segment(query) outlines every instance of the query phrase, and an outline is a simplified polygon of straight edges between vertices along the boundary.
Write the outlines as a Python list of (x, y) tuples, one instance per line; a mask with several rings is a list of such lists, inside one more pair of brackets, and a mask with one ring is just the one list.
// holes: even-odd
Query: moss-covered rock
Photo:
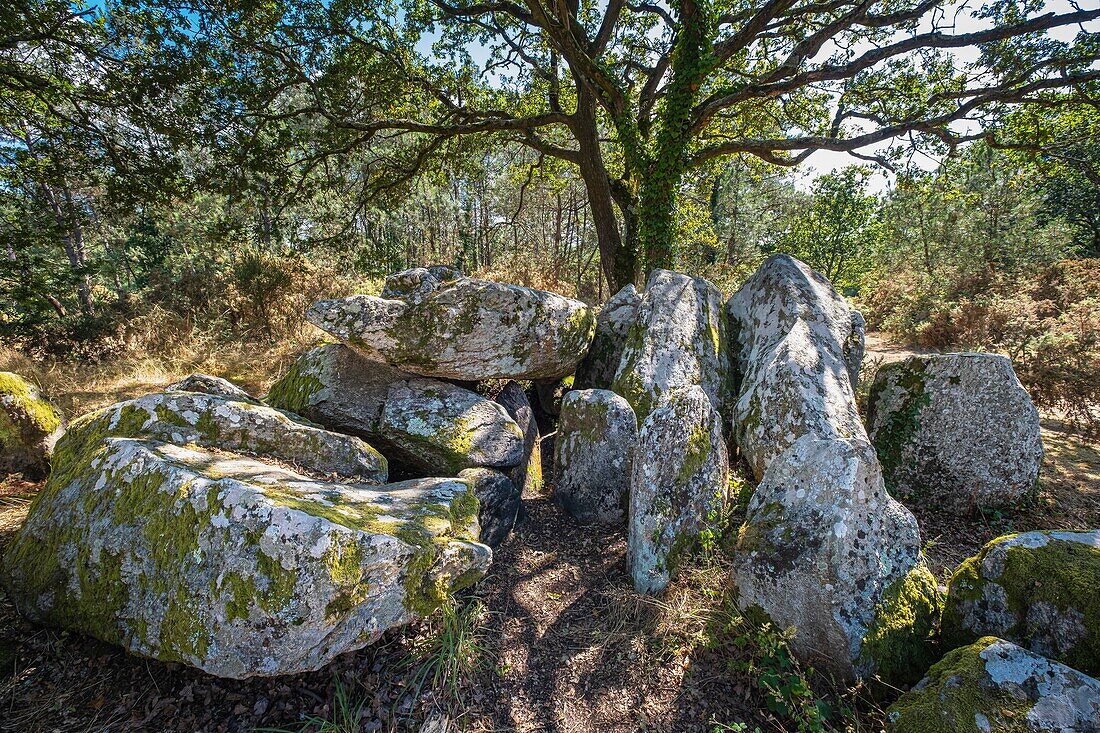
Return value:
[(771, 255), (726, 304), (731, 330), (737, 337), (732, 348), (738, 385), (732, 413), (735, 437), (758, 481), (771, 461), (804, 435), (835, 439), (860, 438), (866, 435), (855, 403), (855, 385), (863, 350), (863, 320), (832, 287), (824, 277), (790, 255)]
[(629, 500), (628, 539), (628, 562), (636, 590), (641, 593), (655, 593), (664, 589), (675, 575), (678, 565), (698, 545), (703, 531), (716, 528), (728, 500), (729, 466), (721, 419), (707, 394), (697, 385), (668, 394), (641, 425), (633, 460)]
[(522, 386), (517, 381), (508, 381), (493, 400), (504, 407), (509, 416), (515, 421), (524, 435), (522, 460), (507, 472), (510, 479), (520, 494), (536, 495), (542, 492), (544, 486), (542, 470), (541, 437), (534, 411)]
[(463, 276), (458, 268), (440, 265), (429, 267), (417, 267), (391, 274), (386, 279), (380, 297), (387, 298), (400, 299), (410, 302), (419, 301), (431, 294), (444, 284), (457, 280)]
[(638, 425), (633, 410), (624, 398), (608, 390), (577, 390), (568, 393), (563, 401), (554, 447), (554, 496), (566, 511), (580, 522), (619, 523), (626, 517), (634, 454), (638, 439)]
[(480, 528), (480, 541), (494, 549), (502, 543), (513, 529), (521, 506), (521, 498), (520, 491), (507, 475), (491, 468), (469, 468), (461, 471), (458, 477), (471, 485), (480, 507), (478, 516)]
[(980, 506), (1012, 507), (1035, 489), (1043, 453), (1038, 412), (1017, 378), (1007, 357), (994, 354), (948, 354), (917, 356), (879, 368), (868, 401), (868, 429), (880, 457), (889, 489), (896, 494), (963, 511)]
[(887, 713), (889, 730), (896, 733), (1035, 733), (1042, 731), (1061, 733), (1095, 733), (1100, 716), (1100, 682), (1078, 671), (1030, 652), (1010, 642), (986, 636), (969, 646), (953, 650), (930, 669), (927, 676), (911, 690), (900, 697)]
[(944, 643), (953, 646), (969, 643), (979, 637), (994, 635), (1093, 675), (1100, 675), (1100, 529), (1087, 532), (1038, 531), (1009, 535), (991, 541), (975, 556), (963, 562), (951, 577), (942, 623)]
[[(191, 444), (185, 447), (146, 438), (102, 437), (96, 419), (80, 421), (59, 443), (52, 474), (0, 563), (0, 576), (18, 610), (34, 620), (79, 631), (157, 659), (181, 662), (223, 677), (288, 674), (317, 669), (341, 653), (369, 644), (387, 629), (428, 612), (458, 586), (478, 579), (491, 559), (491, 550), (476, 542), (478, 504), (469, 485), (459, 480), (429, 479), (385, 486), (319, 481), (271, 463)], [(146, 421), (134, 412), (133, 426)]]
[(595, 316), (584, 303), (548, 292), (470, 278), (461, 278), (435, 287), (420, 296), (403, 300), (363, 296), (317, 302), (308, 309), (306, 318), (370, 359), (395, 365), (405, 371), (426, 376), (473, 381), (496, 378), (539, 379), (560, 378), (572, 373), (586, 352), (595, 332)]
[(574, 384), (574, 389), (610, 389), (620, 362), (629, 331), (635, 320), (641, 299), (633, 284), (628, 284), (608, 299), (597, 313), (595, 336), (587, 354), (577, 368)]
[(704, 279), (656, 268), (651, 272), (628, 332), (610, 389), (626, 398), (641, 422), (672, 391), (699, 385), (720, 413), (725, 410), (729, 396), (729, 378), (730, 372), (727, 323), (722, 311), (721, 292), (712, 284)]
[(23, 472), (35, 477), (45, 474), (53, 447), (64, 428), (61, 411), (43, 397), (39, 391), (20, 376), (10, 372), (0, 372), (0, 473)]
[(847, 680), (877, 674), (895, 683), (914, 682), (934, 660), (934, 635), (940, 603), (935, 583), (921, 556), (919, 531), (914, 516), (886, 493), (873, 448), (864, 440), (836, 440), (805, 436), (772, 462), (753, 495), (739, 537), (732, 570), (739, 608), (763, 610), (779, 628), (792, 629), (791, 648), (798, 656)]

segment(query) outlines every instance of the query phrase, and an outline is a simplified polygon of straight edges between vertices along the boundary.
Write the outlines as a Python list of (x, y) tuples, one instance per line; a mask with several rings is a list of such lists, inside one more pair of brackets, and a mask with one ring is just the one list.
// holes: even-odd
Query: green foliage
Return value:
[(359, 733), (364, 730), (362, 716), (368, 700), (365, 696), (357, 699), (353, 699), (343, 681), (338, 675), (333, 675), (334, 691), (330, 714), (325, 717), (311, 715), (305, 717), (297, 727), (289, 728), (257, 728), (255, 733)]
[(437, 613), (426, 620), (426, 633), (417, 639), (406, 665), (412, 672), (413, 685), (420, 690), (426, 683), (434, 690), (443, 692), (453, 700), (461, 700), (463, 684), (488, 666), (487, 650), (482, 640), (484, 619), (488, 611), (479, 599), (473, 598), (463, 604), (451, 597)]

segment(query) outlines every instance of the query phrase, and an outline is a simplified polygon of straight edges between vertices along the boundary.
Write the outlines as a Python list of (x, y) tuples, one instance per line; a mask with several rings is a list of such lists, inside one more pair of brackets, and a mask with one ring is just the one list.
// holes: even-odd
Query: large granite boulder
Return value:
[(274, 384), (265, 399), (268, 404), (306, 417), (331, 429), (366, 438), (396, 460), (433, 475), (454, 475), (464, 468), (483, 466), (507, 468), (520, 464), (524, 457), (524, 433), (502, 406), (470, 390), (443, 381), (410, 376), (381, 363), (369, 361), (343, 345), (331, 344), (317, 347), (303, 354), (283, 378)]
[(515, 525), (521, 504), (520, 491), (506, 474), (487, 468), (470, 468), (459, 472), (459, 478), (470, 484), (479, 502), (479, 511), (480, 541), (494, 549), (505, 540)]
[(629, 331), (634, 322), (641, 299), (633, 284), (628, 284), (606, 301), (597, 314), (595, 336), (587, 354), (577, 368), (573, 385), (575, 389), (609, 389), (619, 366)]
[(915, 517), (886, 493), (873, 448), (863, 439), (822, 439), (808, 434), (771, 462), (749, 503), (746, 520), (740, 531), (732, 571), (739, 607), (747, 613), (764, 613), (778, 628), (793, 629), (790, 648), (798, 655), (844, 679), (878, 674), (894, 683), (916, 681), (933, 660), (932, 636), (937, 622), (938, 598), (936, 582), (921, 557), (919, 532)]
[(789, 255), (772, 255), (726, 304), (739, 382), (732, 420), (738, 444), (759, 481), (771, 461), (804, 435), (838, 439), (863, 437), (865, 432), (856, 407), (854, 388), (864, 347), (863, 316), (852, 310), (824, 277)]
[(642, 423), (633, 462), (629, 502), (628, 537), (628, 562), (636, 590), (641, 593), (657, 593), (664, 589), (676, 574), (678, 564), (698, 545), (703, 532), (716, 527), (728, 498), (729, 466), (721, 418), (704, 390), (696, 385), (669, 393)]
[(194, 373), (166, 387), (165, 391), (180, 391), (195, 392), (219, 396), (243, 402), (259, 402), (244, 390), (226, 379), (201, 373)]
[[(273, 409), (191, 393), (175, 392), (125, 403), (81, 418), (58, 443), (50, 476), (0, 563), (0, 576), (16, 608), (33, 620), (79, 631), (155, 659), (180, 662), (225, 678), (288, 674), (318, 669), (340, 654), (373, 642), (387, 629), (430, 612), (453, 592), (482, 576), (492, 558), (490, 549), (478, 542), (478, 503), (469, 484), (456, 479), (427, 479), (381, 486), (351, 481), (370, 455), (361, 441), (292, 422)], [(250, 442), (243, 420), (262, 434)]]
[(1017, 643), (1033, 652), (1058, 660), (1089, 674), (1100, 675), (1100, 529), (1086, 532), (1036, 531), (1004, 536), (988, 543), (977, 555), (963, 562), (951, 578), (942, 621), (942, 634), (946, 643), (953, 646), (967, 644), (982, 636), (996, 636)]
[(317, 302), (306, 311), (308, 320), (371, 359), (391, 364), (407, 372), (441, 378), (474, 381), (495, 378), (552, 379), (572, 374), (593, 339), (595, 320), (592, 310), (582, 302), (544, 291), (464, 277), (441, 285), (420, 297), (401, 300), (362, 295)]
[(891, 733), (918, 733), (968, 731), (980, 733), (1096, 733), (1100, 728), (1100, 682), (1074, 669), (1032, 653), (1010, 642), (987, 636), (969, 646), (953, 650), (933, 666), (919, 684), (901, 696), (886, 714)]
[(508, 471), (508, 476), (521, 495), (525, 493), (535, 495), (541, 492), (544, 484), (542, 468), (541, 437), (534, 411), (521, 385), (514, 381), (509, 381), (494, 398), (497, 403), (504, 407), (509, 416), (516, 422), (523, 434), (523, 457), (519, 463)]
[(728, 399), (730, 383), (727, 325), (722, 310), (720, 291), (708, 281), (657, 268), (651, 272), (624, 345), (611, 389), (628, 400), (640, 421), (644, 420), (662, 398), (675, 390), (698, 384), (718, 411), (724, 411)]
[(563, 401), (555, 443), (554, 470), (554, 497), (571, 516), (584, 523), (619, 523), (625, 518), (630, 488), (634, 453), (638, 438), (637, 420), (628, 402), (622, 397), (608, 390), (576, 390), (568, 393)]
[(63, 419), (60, 411), (41, 395), (39, 391), (20, 376), (10, 372), (0, 372), (0, 473), (24, 472), (33, 477), (45, 474), (53, 447), (63, 430)]
[(916, 356), (879, 368), (868, 402), (868, 429), (880, 457), (888, 486), (896, 495), (909, 496), (962, 511), (979, 506), (1012, 506), (1035, 488), (1043, 453), (1038, 412), (1015, 374), (1010, 360), (1003, 355), (974, 353)]

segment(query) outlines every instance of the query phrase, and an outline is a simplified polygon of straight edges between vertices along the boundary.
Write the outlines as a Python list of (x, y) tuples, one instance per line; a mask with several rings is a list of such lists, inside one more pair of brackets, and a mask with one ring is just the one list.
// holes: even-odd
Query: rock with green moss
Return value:
[(781, 629), (793, 629), (790, 646), (799, 657), (846, 680), (876, 674), (894, 683), (915, 682), (934, 660), (933, 634), (938, 618), (939, 597), (935, 581), (921, 556), (919, 531), (914, 515), (886, 493), (875, 451), (865, 440), (831, 439), (804, 436), (771, 463), (753, 495), (739, 537), (732, 571), (738, 606), (745, 611), (760, 609)]
[(43, 397), (39, 390), (18, 375), (10, 372), (0, 372), (0, 474), (16, 472), (25, 473), (34, 478), (45, 474), (54, 445), (63, 431), (63, 420), (60, 410)]
[(494, 549), (505, 540), (515, 525), (521, 505), (520, 491), (507, 475), (493, 469), (485, 468), (471, 468), (462, 470), (458, 477), (470, 484), (479, 502), (480, 541)]
[(942, 623), (942, 634), (946, 644), (961, 645), (990, 634), (1012, 641), (1036, 653), (1058, 660), (1092, 675), (1100, 675), (1100, 529), (1087, 532), (1037, 531), (1009, 535), (990, 541), (977, 555), (963, 562), (951, 577)]
[(627, 337), (611, 388), (628, 400), (641, 422), (664, 397), (674, 391), (696, 385), (700, 386), (718, 411), (724, 411), (729, 397), (729, 357), (727, 324), (722, 310), (721, 291), (704, 279), (656, 268), (650, 274)]
[(496, 378), (551, 379), (571, 375), (589, 347), (595, 328), (595, 315), (584, 303), (544, 291), (470, 278), (444, 283), (419, 298), (400, 300), (361, 295), (339, 300), (320, 301), (308, 308), (307, 319), (372, 360), (384, 362), (411, 373), (441, 378), (473, 381)]
[(195, 392), (219, 396), (242, 402), (260, 402), (244, 390), (226, 379), (201, 373), (194, 373), (166, 387), (165, 391), (178, 391)]
[(614, 379), (630, 329), (634, 322), (641, 299), (633, 284), (628, 284), (606, 301), (597, 314), (595, 336), (587, 355), (577, 368), (574, 384), (574, 389), (609, 389)]
[(985, 637), (970, 645), (950, 652), (912, 689), (901, 696), (887, 712), (888, 729), (893, 733), (1090, 733), (1100, 731), (1100, 681), (1072, 668), (1030, 652), (1010, 642), (992, 637)]
[(386, 483), (388, 475), (387, 459), (363, 440), (298, 421), (280, 411), (267, 406), (204, 393), (170, 391), (151, 394), (119, 403), (81, 417), (72, 427), (81, 440), (95, 441), (107, 437), (142, 438), (181, 445), (192, 444), (208, 448), (256, 456), (289, 464), (314, 475), (339, 477), (367, 483)]
[(524, 457), (524, 435), (516, 423), (500, 405), (472, 391), (447, 382), (419, 377), (414, 377), (379, 362), (370, 361), (349, 348), (339, 344), (328, 344), (307, 351), (293, 364), (287, 374), (273, 385), (264, 401), (275, 407), (296, 413), (331, 429), (363, 437), (396, 461), (433, 475), (454, 475), (463, 468), (485, 466), (507, 468), (519, 465)]
[(637, 419), (629, 403), (622, 397), (608, 390), (593, 389), (568, 392), (563, 402), (554, 445), (554, 497), (567, 512), (582, 523), (621, 523), (625, 518), (630, 490), (634, 454), (638, 441)]
[(696, 385), (669, 393), (643, 422), (640, 428), (632, 466), (628, 516), (628, 562), (636, 591), (643, 593), (657, 593), (664, 589), (675, 575), (679, 564), (697, 547), (705, 534), (716, 530), (728, 499), (729, 465), (721, 418), (704, 390)]
[(510, 417), (516, 422), (524, 435), (523, 456), (519, 464), (508, 470), (508, 476), (520, 494), (538, 495), (543, 489), (543, 483), (541, 445), (541, 437), (533, 409), (522, 386), (517, 382), (509, 380), (493, 400), (503, 406)]
[(736, 334), (735, 359), (739, 383), (732, 413), (735, 437), (758, 481), (772, 461), (804, 435), (840, 439), (865, 437), (865, 432), (856, 407), (854, 387), (863, 351), (864, 333), (862, 316), (851, 308), (824, 277), (790, 255), (771, 255), (726, 304), (732, 332)]
[(18, 610), (35, 621), (82, 632), (144, 656), (187, 664), (215, 675), (236, 678), (300, 673), (322, 667), (338, 655), (374, 642), (386, 630), (428, 613), (456, 589), (481, 577), (491, 560), (491, 550), (478, 542), (478, 503), (468, 483), (453, 479), (429, 479), (382, 486), (319, 480), (280, 466), (231, 453), (140, 438), (101, 437), (93, 420), (77, 423), (59, 442), (50, 479), (31, 506), (26, 522), (10, 543), (0, 565), (0, 576)]
[(964, 353), (913, 357), (879, 368), (868, 401), (868, 429), (879, 454), (891, 492), (962, 511), (978, 507), (1012, 507), (1035, 489), (1043, 453), (1038, 411), (1015, 374), (1008, 357), (994, 354)]

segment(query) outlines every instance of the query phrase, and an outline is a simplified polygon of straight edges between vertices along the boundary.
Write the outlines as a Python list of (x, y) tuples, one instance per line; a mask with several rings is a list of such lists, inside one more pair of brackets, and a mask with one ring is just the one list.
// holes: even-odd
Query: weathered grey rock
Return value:
[(1029, 650), (1094, 675), (1100, 674), (1100, 529), (1087, 532), (1035, 531), (1001, 537), (985, 545), (978, 555), (962, 562), (950, 581), (942, 622), (942, 636), (951, 647), (967, 644), (982, 636), (996, 636), (1019, 644)]
[(419, 301), (439, 288), (445, 283), (455, 281), (462, 277), (461, 271), (456, 268), (440, 265), (427, 268), (418, 267), (392, 274), (388, 276), (381, 294), (381, 298), (395, 298), (413, 302)]
[(936, 582), (921, 558), (919, 530), (914, 516), (886, 493), (873, 448), (865, 440), (823, 439), (806, 435), (772, 461), (751, 499), (732, 568), (738, 606), (747, 613), (762, 610), (779, 629), (793, 628), (790, 647), (801, 658), (825, 668), (844, 680), (876, 673), (893, 682), (915, 682), (933, 660), (931, 644), (938, 604)]
[(457, 473), (460, 469), (480, 466), (510, 468), (522, 462), (524, 457), (524, 433), (502, 406), (474, 392), (437, 380), (412, 378), (391, 385), (382, 413), (379, 430), (390, 444), (399, 447), (407, 459), (429, 472), (445, 475)]
[(520, 492), (507, 475), (493, 469), (485, 468), (470, 468), (459, 472), (459, 478), (470, 484), (479, 502), (478, 520), (480, 527), (480, 541), (494, 549), (504, 541), (515, 525), (521, 504)]
[(548, 292), (468, 278), (442, 284), (419, 299), (404, 301), (362, 295), (339, 300), (319, 301), (308, 309), (306, 318), (372, 360), (385, 362), (415, 374), (461, 380), (481, 380), (493, 378), (553, 379), (572, 374), (593, 338), (595, 316), (586, 304)]
[(388, 477), (388, 465), (385, 456), (360, 439), (296, 421), (282, 412), (264, 405), (195, 392), (166, 392), (151, 394), (117, 404), (84, 416), (72, 426), (81, 440), (99, 441), (106, 436), (125, 438), (140, 438), (182, 445), (191, 445), (274, 459), (318, 476), (335, 476), (367, 483), (385, 483)]
[(541, 438), (534, 412), (521, 385), (514, 381), (509, 381), (495, 398), (497, 403), (503, 406), (509, 415), (518, 425), (524, 435), (523, 450), (523, 459), (514, 467), (508, 471), (509, 477), (521, 495), (525, 493), (533, 495), (540, 493), (544, 485), (542, 467)]
[(628, 530), (628, 561), (636, 590), (641, 593), (655, 593), (664, 589), (675, 575), (678, 564), (698, 542), (703, 531), (716, 524), (727, 502), (729, 465), (720, 416), (701, 387), (695, 386), (669, 393), (642, 423), (633, 462), (630, 492)]
[(24, 472), (33, 477), (41, 476), (46, 472), (53, 447), (64, 429), (61, 412), (41, 395), (39, 391), (20, 376), (10, 372), (0, 372), (0, 474), (12, 472)]
[(1043, 453), (1038, 412), (1017, 378), (1007, 357), (994, 354), (950, 354), (913, 357), (879, 368), (868, 403), (868, 429), (880, 456), (889, 489), (900, 496), (909, 496), (963, 511), (978, 506), (1012, 506), (1035, 488)]
[(219, 396), (242, 402), (259, 402), (241, 388), (226, 379), (201, 373), (194, 373), (179, 381), (166, 387), (165, 391), (180, 391), (195, 392)]
[(581, 522), (616, 523), (624, 520), (630, 491), (634, 452), (638, 442), (638, 425), (633, 410), (624, 398), (608, 390), (580, 390), (569, 392), (564, 399), (555, 442), (554, 481), (555, 498), (569, 514)]
[(804, 435), (838, 439), (863, 437), (865, 432), (856, 407), (854, 387), (863, 351), (863, 318), (851, 309), (824, 277), (789, 255), (772, 255), (726, 304), (734, 338), (737, 370), (740, 380), (733, 412), (735, 436), (758, 481), (772, 460)]
[(86, 633), (141, 655), (188, 664), (215, 675), (237, 678), (298, 673), (320, 668), (340, 654), (372, 643), (387, 629), (428, 613), (453, 591), (482, 577), (491, 559), (490, 549), (478, 543), (477, 502), (468, 483), (452, 479), (426, 479), (381, 487), (320, 481), (251, 458), (148, 440), (99, 436), (93, 419), (74, 426), (59, 443), (55, 469), (0, 563), (0, 576), (17, 608), (31, 619)]
[(657, 268), (651, 272), (636, 312), (635, 320), (629, 331), (611, 388), (629, 401), (639, 420), (643, 420), (662, 398), (675, 390), (698, 384), (719, 412), (725, 409), (729, 394), (730, 371), (727, 322), (723, 315), (720, 291), (708, 281)]
[(934, 666), (917, 686), (900, 697), (887, 713), (888, 726), (892, 733), (927, 733), (931, 731), (977, 731), (981, 733), (1096, 733), (1100, 728), (1100, 681), (1064, 665), (1044, 658), (1007, 641), (986, 637), (969, 646), (953, 650)]
[(575, 389), (610, 389), (620, 362), (629, 331), (635, 320), (641, 299), (633, 284), (628, 284), (610, 298), (606, 302), (597, 314), (595, 336), (587, 354), (578, 367), (573, 385)]
[(343, 345), (329, 344), (304, 353), (265, 398), (268, 404), (301, 415), (331, 429), (363, 437), (399, 461), (412, 464), (432, 475), (453, 475), (463, 468), (481, 466), (513, 467), (522, 461), (524, 446), (522, 431), (501, 406), (474, 392), (446, 382), (410, 376), (379, 362), (369, 361)]

